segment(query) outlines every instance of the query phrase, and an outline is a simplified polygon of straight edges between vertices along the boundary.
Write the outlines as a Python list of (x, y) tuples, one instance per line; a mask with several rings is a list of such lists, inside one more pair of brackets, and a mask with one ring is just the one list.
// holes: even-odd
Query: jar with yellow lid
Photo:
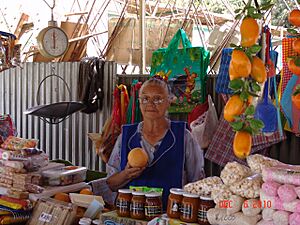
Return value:
[(117, 211), (118, 216), (123, 217), (130, 217), (130, 207), (132, 196), (132, 191), (129, 189), (119, 189), (118, 192), (118, 196), (116, 201), (116, 205)]
[(184, 191), (183, 189), (175, 188), (171, 188), (170, 191), (170, 193), (168, 197), (167, 212), (168, 217), (170, 218), (174, 218), (178, 219), (180, 218), (180, 214), (182, 201)]
[(181, 221), (189, 223), (193, 223), (198, 221), (198, 213), (199, 197), (198, 195), (189, 193), (184, 193), (183, 196), (182, 202), (182, 206), (180, 218)]
[(139, 219), (141, 220), (145, 219), (145, 193), (138, 191), (134, 191), (132, 194), (131, 206), (130, 210), (130, 214), (131, 218), (135, 219)]
[(157, 192), (150, 192), (145, 194), (146, 199), (145, 202), (145, 216), (146, 220), (151, 220), (156, 217), (160, 216), (162, 213), (162, 205), (161, 194)]

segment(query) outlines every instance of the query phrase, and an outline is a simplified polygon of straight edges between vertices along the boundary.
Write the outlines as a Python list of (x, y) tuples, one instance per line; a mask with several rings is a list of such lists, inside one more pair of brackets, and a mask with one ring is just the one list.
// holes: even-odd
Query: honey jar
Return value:
[(160, 216), (162, 213), (162, 205), (161, 194), (157, 192), (152, 192), (144, 194), (146, 198), (145, 203), (145, 217), (147, 220), (151, 220), (156, 217)]
[(130, 210), (130, 214), (131, 218), (135, 219), (139, 219), (141, 220), (145, 219), (145, 193), (137, 191), (134, 191), (132, 194), (131, 206)]
[(174, 218), (179, 219), (180, 217), (181, 206), (182, 202), (183, 194), (184, 193), (183, 189), (173, 188), (172, 189), (171, 187), (170, 192), (168, 199), (167, 210), (167, 214), (169, 218)]
[(199, 197), (198, 195), (189, 193), (184, 193), (183, 196), (182, 202), (182, 206), (180, 218), (181, 221), (189, 223), (193, 223), (198, 221), (198, 213)]
[(201, 225), (209, 225), (210, 223), (208, 221), (207, 216), (207, 212), (210, 208), (214, 208), (215, 206), (215, 204), (212, 198), (207, 196), (200, 196), (199, 204), (198, 209), (198, 223)]
[(132, 196), (132, 191), (129, 189), (119, 189), (118, 191), (118, 195), (116, 203), (117, 212), (118, 216), (123, 217), (130, 217), (130, 207)]

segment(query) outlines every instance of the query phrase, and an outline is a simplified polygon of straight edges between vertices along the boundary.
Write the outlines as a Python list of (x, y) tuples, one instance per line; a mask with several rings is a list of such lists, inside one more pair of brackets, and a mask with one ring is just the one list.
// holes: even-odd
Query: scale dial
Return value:
[(45, 57), (50, 58), (54, 58), (62, 56), (67, 50), (68, 48), (68, 37), (64, 31), (60, 28), (55, 26), (50, 26), (48, 27), (43, 29), (39, 34), (37, 38), (38, 46), (38, 48), (41, 54)]

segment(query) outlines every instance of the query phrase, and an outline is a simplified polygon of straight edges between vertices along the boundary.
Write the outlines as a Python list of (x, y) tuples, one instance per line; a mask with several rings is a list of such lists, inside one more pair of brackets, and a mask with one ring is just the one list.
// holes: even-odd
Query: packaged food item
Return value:
[(273, 217), (273, 221), (274, 225), (289, 225), (289, 217), (291, 213), (287, 212), (288, 211), (283, 211), (279, 210), (279, 211), (274, 212)]
[(282, 185), (276, 182), (270, 181), (268, 181), (262, 184), (262, 190), (270, 196), (277, 196), (277, 194), (278, 188)]
[(131, 218), (136, 219), (141, 219), (141, 220), (145, 219), (145, 193), (137, 191), (135, 191), (132, 193), (133, 197), (132, 195), (131, 205), (131, 209), (130, 214)]
[(245, 200), (245, 199), (237, 195), (233, 195), (229, 198), (230, 206), (231, 207), (226, 207), (227, 211), (226, 210), (227, 214), (227, 215), (231, 215), (242, 210), (242, 206)]
[(62, 168), (47, 170), (42, 172), (43, 180), (46, 185), (54, 186), (65, 185), (73, 184), (81, 182), (85, 180), (86, 178), (87, 167), (71, 166), (62, 167)]
[(285, 184), (281, 186), (278, 189), (278, 195), (280, 199), (284, 202), (290, 202), (296, 199), (297, 197), (297, 195), (295, 191), (295, 186), (287, 184)]
[(253, 155), (249, 155), (246, 160), (247, 160), (247, 164), (248, 164), (252, 171), (252, 172), (261, 174), (262, 173), (262, 169), (266, 167), (271, 167), (282, 164), (282, 163), (277, 160), (270, 158), (267, 157), (259, 154), (255, 154)]
[(258, 199), (249, 199), (245, 201), (242, 205), (242, 213), (243, 211), (244, 215), (249, 216), (255, 216), (259, 214), (260, 214), (262, 206), (261, 208), (261, 201)]
[(247, 177), (238, 182), (235, 183), (230, 186), (230, 189), (234, 194), (239, 195), (242, 197), (251, 199), (252, 198), (258, 198), (260, 193), (260, 189), (262, 185), (262, 178), (260, 174), (254, 174), (254, 175)]
[(268, 221), (272, 221), (273, 219), (273, 215), (275, 211), (274, 209), (270, 208), (263, 208), (262, 212), (262, 216), (263, 220)]
[(211, 196), (211, 192), (215, 189), (216, 189), (223, 185), (223, 184), (222, 180), (218, 177), (216, 176), (212, 176), (214, 177), (208, 177), (203, 179), (196, 182), (190, 183), (184, 186), (184, 191), (191, 193), (196, 194), (203, 196)]
[(212, 198), (205, 196), (200, 196), (199, 204), (198, 209), (198, 224), (203, 225), (209, 225), (210, 223), (208, 222), (207, 215), (207, 211), (210, 209), (215, 207), (215, 204)]
[(263, 220), (260, 221), (256, 224), (259, 225), (274, 225), (273, 220), (269, 221), (267, 221), (263, 219)]
[(228, 186), (224, 185), (223, 185), (218, 188), (219, 189), (214, 189), (211, 194), (211, 198), (212, 197), (214, 201), (217, 206), (218, 207), (222, 201), (229, 200), (230, 198), (233, 194), (230, 190)]
[(182, 204), (182, 211), (180, 216), (180, 220), (184, 222), (191, 223), (197, 222), (198, 220), (198, 212), (199, 200), (199, 196), (195, 194), (188, 193), (184, 193), (183, 195)]
[(283, 184), (291, 184), (296, 186), (300, 186), (300, 166), (290, 165), (284, 164), (286, 165), (282, 165), (271, 167), (267, 167), (263, 168), (262, 173), (263, 179), (265, 182), (270, 181), (274, 181)]
[(27, 139), (13, 136), (9, 136), (1, 145), (1, 146), (3, 149), (14, 150), (18, 150), (30, 148), (34, 148), (37, 146), (38, 140), (34, 139)]
[(292, 225), (299, 225), (300, 223), (300, 213), (292, 213), (289, 217), (289, 224)]
[(169, 218), (174, 218), (179, 219), (180, 217), (180, 212), (182, 201), (184, 191), (183, 189), (171, 188), (170, 191), (169, 198), (168, 196), (167, 214)]
[(146, 199), (145, 202), (145, 216), (146, 220), (151, 220), (156, 217), (159, 217), (162, 213), (162, 205), (161, 194), (156, 192), (150, 192), (145, 194)]
[(237, 162), (230, 162), (228, 163), (227, 163), (222, 171), (220, 176), (225, 185), (229, 185), (233, 184), (241, 180), (246, 177), (248, 177), (251, 173), (251, 172), (250, 168), (243, 165)]
[(118, 216), (123, 217), (130, 217), (130, 207), (132, 196), (132, 191), (129, 189), (119, 189), (118, 192), (118, 196), (116, 201), (116, 205), (117, 211)]

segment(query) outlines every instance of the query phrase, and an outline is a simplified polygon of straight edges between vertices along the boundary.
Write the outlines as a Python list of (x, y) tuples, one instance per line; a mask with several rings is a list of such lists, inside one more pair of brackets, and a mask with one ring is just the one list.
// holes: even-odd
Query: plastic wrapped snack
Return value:
[(227, 207), (227, 215), (231, 215), (242, 210), (242, 206), (244, 202), (245, 199), (237, 195), (232, 195), (232, 197), (231, 195), (229, 199), (230, 205), (230, 207)]
[(258, 222), (257, 225), (274, 225), (273, 221), (272, 220), (270, 221), (262, 220)]
[(250, 168), (236, 162), (228, 162), (222, 171), (220, 176), (225, 185), (229, 185), (233, 184), (237, 182), (250, 175), (251, 173), (251, 172)]
[(289, 217), (289, 224), (292, 225), (299, 225), (300, 223), (300, 213), (292, 213)]
[(263, 168), (262, 174), (264, 182), (270, 181), (274, 181), (283, 184), (290, 184), (298, 186), (300, 186), (300, 166), (288, 165), (278, 165), (280, 166), (271, 167), (267, 167)]
[(274, 209), (270, 208), (263, 208), (262, 213), (262, 218), (266, 221), (272, 221), (273, 219), (273, 215), (275, 211)]
[(212, 191), (211, 196), (213, 199), (216, 205), (216, 207), (218, 207), (222, 201), (229, 200), (233, 194), (230, 190), (226, 185), (221, 185), (223, 186), (220, 186)]
[(284, 211), (276, 211), (275, 213), (274, 211), (273, 217), (273, 221), (274, 225), (289, 225), (289, 216), (291, 213)]
[(274, 159), (269, 158), (265, 156), (259, 154), (255, 154), (253, 155), (249, 155), (246, 160), (248, 165), (254, 173), (262, 173), (262, 169), (266, 167), (271, 167), (282, 164), (282, 163)]
[(184, 190), (187, 192), (200, 195), (203, 196), (210, 196), (212, 191), (213, 190), (218, 188), (222, 185), (223, 185), (222, 181), (219, 177), (213, 176), (215, 177), (208, 177), (203, 179), (196, 182), (190, 183), (184, 186)]
[(34, 139), (29, 139), (21, 138), (13, 136), (9, 136), (1, 145), (1, 146), (3, 149), (12, 150), (18, 150), (30, 148), (34, 148), (37, 146), (38, 140)]
[(277, 196), (277, 194), (278, 188), (282, 185), (276, 182), (270, 181), (268, 181), (262, 184), (262, 189), (267, 195), (272, 196)]
[(295, 191), (295, 187), (292, 185), (287, 184), (280, 186), (278, 189), (278, 195), (280, 199), (284, 202), (290, 202), (296, 199), (297, 197), (297, 195)]
[(300, 187), (295, 187), (295, 191), (299, 199), (300, 199)]
[(262, 183), (262, 178), (260, 174), (256, 174), (245, 178), (240, 181), (235, 183), (230, 186), (230, 190), (235, 194), (245, 198), (258, 198), (260, 194), (260, 190)]
[(43, 180), (46, 185), (55, 186), (67, 185), (72, 184), (78, 183), (84, 181), (86, 178), (87, 167), (69, 166), (67, 166), (62, 168), (56, 169), (47, 170), (42, 172)]
[(242, 205), (242, 213), (243, 211), (244, 215), (249, 216), (254, 216), (258, 215), (261, 211), (261, 207), (260, 205), (261, 203), (259, 199), (249, 199), (245, 201)]

